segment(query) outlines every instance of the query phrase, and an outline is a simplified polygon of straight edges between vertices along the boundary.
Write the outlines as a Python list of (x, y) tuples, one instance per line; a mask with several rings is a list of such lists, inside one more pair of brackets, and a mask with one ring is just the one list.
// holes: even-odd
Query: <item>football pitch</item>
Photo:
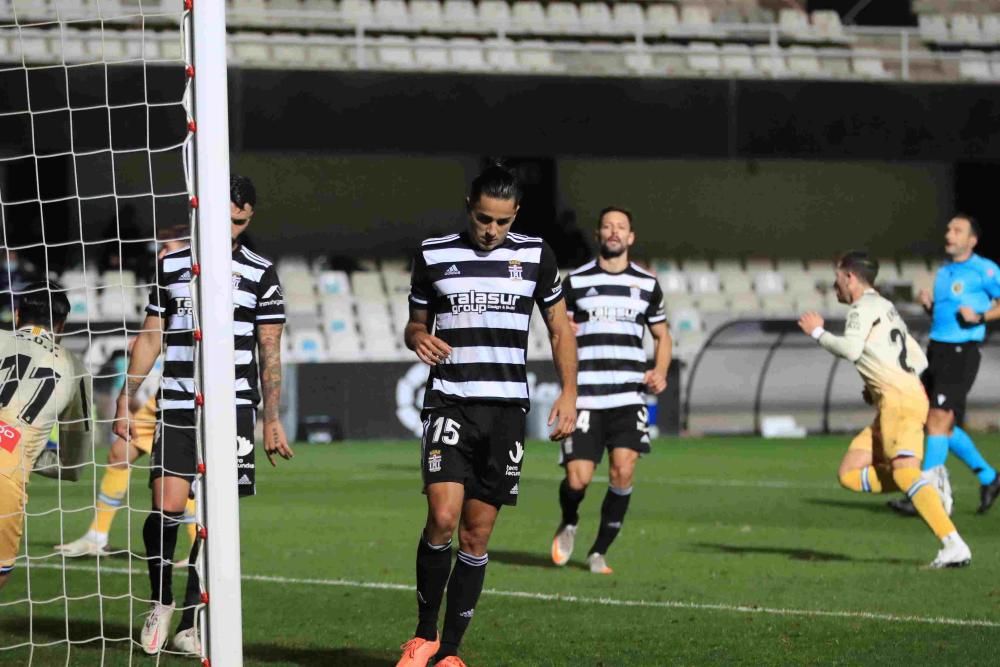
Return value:
[[(592, 575), (582, 564), (594, 534), (607, 477), (596, 479), (582, 507), (576, 554), (568, 566), (556, 569), (549, 560), (549, 545), (558, 521), (556, 445), (528, 443), (518, 508), (504, 508), (490, 545), (486, 587), (462, 650), (469, 667), (511, 665), (775, 665), (780, 664), (995, 665), (1000, 644), (1000, 507), (977, 517), (978, 482), (957, 460), (949, 460), (956, 494), (955, 522), (974, 552), (970, 569), (928, 571), (939, 543), (919, 520), (897, 517), (885, 508), (886, 497), (848, 493), (837, 486), (835, 472), (848, 436), (772, 442), (753, 438), (661, 439), (638, 465), (633, 499), (621, 535), (608, 554), (613, 576)], [(297, 446), (294, 461), (259, 466), (258, 497), (241, 502), (245, 664), (265, 666), (392, 665), (415, 626), (414, 553), (426, 506), (420, 492), (417, 440), (406, 442), (358, 442)], [(154, 665), (126, 639), (140, 627), (144, 605), (127, 603), (126, 594), (149, 595), (143, 562), (123, 555), (102, 559), (100, 577), (94, 560), (67, 560), (72, 569), (60, 573), (57, 558), (31, 571), (32, 620), (26, 604), (0, 608), (0, 647), (33, 640), (36, 647), (0, 652), (2, 665)], [(130, 527), (134, 549), (141, 551), (141, 524), (149, 501), (143, 471), (133, 476), (134, 515), (120, 513), (112, 532), (112, 548), (123, 548)], [(60, 538), (57, 514), (31, 517), (27, 537), (31, 554), (47, 553)], [(58, 505), (56, 483), (35, 478), (28, 511), (39, 513)], [(79, 508), (93, 498), (93, 480), (62, 484), (62, 506)], [(3, 602), (26, 597), (27, 576), (21, 566), (1, 594)], [(67, 514), (65, 538), (74, 539), (86, 529), (90, 511)], [(1000, 459), (1000, 436), (981, 436), (978, 441), (987, 458)], [(198, 664), (195, 660), (164, 656), (160, 665)], [(175, 576), (174, 593), (181, 596), (184, 576)], [(101, 587), (104, 614), (93, 596)], [(66, 629), (75, 643), (67, 657)], [(65, 589), (79, 601), (58, 599)]]

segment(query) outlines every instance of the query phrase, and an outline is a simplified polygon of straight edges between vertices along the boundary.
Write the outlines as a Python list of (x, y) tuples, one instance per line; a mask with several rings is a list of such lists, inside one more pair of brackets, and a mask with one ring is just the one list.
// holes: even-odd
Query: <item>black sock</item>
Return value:
[(632, 491), (632, 487), (621, 489), (609, 486), (601, 507), (601, 520), (598, 535), (588, 554), (596, 553), (606, 554), (608, 549), (619, 533), (628, 507)]
[(422, 535), (419, 541), (416, 560), (416, 570), (418, 613), (418, 624), (414, 636), (433, 641), (437, 639), (437, 623), (439, 611), (451, 568), (451, 540), (442, 545), (430, 545)]
[(456, 655), (462, 638), (471, 620), (477, 603), (483, 588), (488, 555), (474, 556), (460, 550), (449, 580), (447, 594), (448, 601), (438, 658), (442, 658), (451, 655)]
[(172, 586), (172, 562), (176, 545), (179, 524), (184, 512), (169, 512), (153, 509), (147, 517), (143, 529), (143, 538), (148, 559), (147, 564), (151, 587), (151, 596), (153, 600), (169, 606), (173, 601)]
[(559, 488), (559, 498), (562, 511), (562, 523), (565, 525), (577, 525), (579, 518), (578, 509), (585, 496), (586, 489), (579, 490), (575, 490), (570, 487), (568, 480), (564, 478)]
[(201, 595), (200, 578), (196, 566), (202, 540), (200, 536), (197, 536), (192, 546), (188, 559), (187, 574), (188, 574), (184, 604), (181, 620), (177, 628), (178, 632), (194, 627), (195, 613), (201, 601)]

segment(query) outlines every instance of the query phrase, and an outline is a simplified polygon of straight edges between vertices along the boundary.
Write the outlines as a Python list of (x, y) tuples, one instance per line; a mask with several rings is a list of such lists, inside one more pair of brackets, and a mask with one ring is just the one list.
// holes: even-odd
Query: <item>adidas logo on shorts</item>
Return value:
[(252, 483), (248, 476), (245, 473), (243, 476), (239, 478), (238, 483), (238, 485), (242, 486), (247, 485), (251, 485)]

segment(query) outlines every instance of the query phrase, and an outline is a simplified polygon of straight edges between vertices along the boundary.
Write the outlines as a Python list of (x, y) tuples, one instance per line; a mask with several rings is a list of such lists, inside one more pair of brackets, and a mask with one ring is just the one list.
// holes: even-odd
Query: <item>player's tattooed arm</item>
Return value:
[(263, 420), (264, 449), (271, 465), (275, 465), (274, 455), (276, 454), (287, 460), (292, 458), (294, 454), (288, 443), (280, 418), (280, 400), (282, 376), (280, 353), (283, 324), (263, 324), (257, 326), (257, 340), (259, 353), (261, 385), (264, 403)]
[(273, 421), (279, 419), (280, 396), (282, 379), (282, 372), (280, 356), (280, 350), (283, 325), (279, 324), (265, 324), (257, 326), (257, 339), (260, 361), (260, 374), (264, 405), (263, 418), (265, 422)]

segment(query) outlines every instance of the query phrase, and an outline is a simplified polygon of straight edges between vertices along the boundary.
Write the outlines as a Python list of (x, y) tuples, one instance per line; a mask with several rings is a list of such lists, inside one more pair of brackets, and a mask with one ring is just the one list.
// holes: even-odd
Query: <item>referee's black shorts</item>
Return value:
[(932, 341), (928, 345), (927, 355), (929, 364), (921, 378), (927, 392), (931, 408), (953, 411), (956, 425), (961, 425), (964, 421), (967, 396), (975, 381), (981, 360), (981, 355), (978, 342), (970, 342), (957, 344)]

